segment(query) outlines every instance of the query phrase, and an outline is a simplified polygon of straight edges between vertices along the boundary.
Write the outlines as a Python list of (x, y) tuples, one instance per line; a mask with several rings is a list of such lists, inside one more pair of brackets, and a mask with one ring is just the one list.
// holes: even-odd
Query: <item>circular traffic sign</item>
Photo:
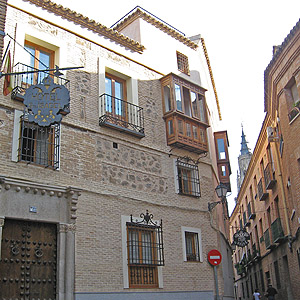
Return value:
[(208, 252), (208, 261), (211, 265), (215, 266), (220, 264), (222, 260), (222, 256), (220, 252), (218, 250), (214, 249)]

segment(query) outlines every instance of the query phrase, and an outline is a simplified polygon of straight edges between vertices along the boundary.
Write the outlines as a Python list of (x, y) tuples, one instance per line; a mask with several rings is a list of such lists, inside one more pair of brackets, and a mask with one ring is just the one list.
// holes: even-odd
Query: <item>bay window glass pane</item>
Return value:
[(226, 155), (225, 148), (224, 140), (222, 139), (217, 139), (218, 155), (220, 160), (221, 159), (226, 159)]
[(182, 120), (178, 120), (178, 133), (180, 134), (184, 134), (183, 127), (183, 121)]
[(205, 112), (205, 105), (203, 97), (202, 98), (199, 94), (199, 100), (200, 116), (200, 120), (205, 123), (208, 121), (206, 121)]
[(201, 128), (200, 131), (200, 139), (202, 143), (206, 143), (205, 134), (205, 133)]
[(171, 99), (170, 86), (168, 85), (166, 86), (164, 86), (164, 97), (165, 107), (165, 111), (167, 112), (171, 110)]
[(178, 110), (182, 111), (182, 105), (181, 90), (179, 85), (175, 84), (175, 96), (176, 106)]
[(191, 100), (192, 104), (193, 116), (197, 118), (200, 118), (199, 109), (199, 104), (197, 100), (197, 95), (196, 93), (191, 91)]
[(169, 120), (168, 123), (168, 131), (169, 135), (170, 135), (174, 133), (173, 128), (173, 120)]
[(185, 115), (190, 116), (191, 116), (191, 102), (190, 93), (189, 89), (188, 89), (184, 87), (182, 89), (183, 93), (184, 107), (184, 111)]
[(193, 126), (193, 136), (195, 140), (198, 140), (199, 139), (197, 127), (195, 126)]
[(222, 176), (226, 176), (226, 168), (223, 164), (223, 166), (221, 166)]
[(189, 137), (191, 137), (191, 125), (188, 123), (186, 123), (186, 135)]

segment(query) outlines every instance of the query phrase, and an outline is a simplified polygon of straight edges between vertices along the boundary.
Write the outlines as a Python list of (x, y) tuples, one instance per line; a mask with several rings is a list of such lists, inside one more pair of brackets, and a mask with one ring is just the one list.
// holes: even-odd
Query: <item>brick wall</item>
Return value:
[[(60, 169), (56, 171), (31, 164), (12, 162), (11, 157), (14, 113), (14, 109), (23, 110), (23, 103), (0, 95), (0, 111), (6, 118), (5, 126), (0, 130), (0, 175), (25, 179), (51, 185), (72, 186), (83, 190), (77, 205), (76, 260), (76, 292), (100, 292), (123, 291), (123, 277), (121, 247), (121, 215), (139, 215), (148, 209), (155, 219), (163, 219), (165, 258), (166, 265), (163, 270), (164, 291), (193, 291), (214, 290), (214, 284), (212, 267), (208, 265), (205, 254), (217, 245), (217, 234), (211, 226), (206, 204), (214, 199), (214, 190), (212, 186), (212, 170), (209, 158), (203, 158), (199, 165), (201, 192), (202, 196), (198, 198), (176, 195), (174, 180), (174, 157), (187, 155), (196, 158), (194, 154), (181, 150), (176, 150), (171, 153), (166, 143), (165, 125), (162, 116), (161, 86), (157, 74), (136, 63), (88, 42), (74, 35), (39, 20), (34, 20), (24, 13), (10, 9), (7, 31), (11, 34), (14, 30), (14, 19), (19, 20), (18, 28), (25, 27), (34, 31), (47, 31), (47, 35), (54, 39), (63, 40), (68, 54), (63, 66), (76, 65), (84, 65), (85, 69), (68, 71), (66, 76), (70, 81), (71, 113), (63, 118), (61, 129)], [(108, 62), (120, 64), (139, 75), (138, 90), (139, 105), (144, 108), (145, 120), (145, 137), (141, 139), (115, 130), (99, 126), (99, 77), (97, 65)], [(204, 261), (200, 263), (191, 263), (183, 262), (181, 232), (181, 226), (201, 228)], [(113, 148), (113, 143), (117, 143), (118, 149)], [(218, 281), (222, 287), (221, 275)]]

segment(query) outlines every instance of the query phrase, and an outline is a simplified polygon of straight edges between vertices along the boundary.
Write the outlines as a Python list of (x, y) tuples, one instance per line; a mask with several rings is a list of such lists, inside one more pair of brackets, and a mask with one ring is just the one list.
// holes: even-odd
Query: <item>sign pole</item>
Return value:
[(217, 268), (215, 265), (213, 268), (214, 271), (215, 283), (216, 288), (215, 286), (216, 294), (216, 300), (220, 300), (219, 296), (218, 281), (217, 272)]
[(216, 249), (213, 249), (209, 251), (208, 256), (208, 261), (213, 267), (215, 282), (215, 288), (216, 296), (216, 300), (220, 300), (219, 293), (218, 284), (217, 269), (217, 265), (219, 265), (220, 264), (222, 260), (222, 256), (220, 252)]

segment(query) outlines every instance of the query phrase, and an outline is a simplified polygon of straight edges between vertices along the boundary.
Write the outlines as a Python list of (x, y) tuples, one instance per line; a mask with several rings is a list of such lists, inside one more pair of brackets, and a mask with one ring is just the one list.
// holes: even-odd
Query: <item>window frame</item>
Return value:
[[(151, 262), (155, 261), (157, 259), (157, 255), (155, 247), (156, 242), (155, 231), (153, 228), (141, 226), (128, 226), (128, 222), (126, 223), (127, 231), (128, 257), (129, 288), (158, 288), (158, 282), (157, 265), (149, 263), (149, 257)], [(131, 270), (138, 269), (140, 273), (141, 284), (133, 283), (131, 281)], [(150, 247), (146, 246), (143, 237), (144, 232), (150, 232)], [(137, 240), (130, 239), (130, 232), (137, 233), (138, 237)], [(145, 276), (148, 280), (151, 276), (152, 272), (152, 277), (153, 283), (145, 283)], [(129, 253), (134, 253), (133, 249), (137, 250), (134, 256)], [(143, 272), (148, 272), (146, 277)], [(132, 249), (132, 251), (129, 250)], [(148, 269), (148, 271), (145, 270)]]
[[(43, 164), (36, 161), (35, 155), (33, 155), (33, 160), (22, 159), (22, 144), (22, 123), (26, 122), (27, 124), (31, 124), (33, 128), (39, 130), (44, 128), (37, 124), (22, 120), (24, 115), (23, 111), (15, 110), (14, 121), (13, 138), (12, 149), (12, 161), (23, 163), (32, 164), (42, 167), (47, 168), (58, 170), (60, 167), (60, 144), (61, 134), (60, 125), (56, 124), (46, 127), (47, 129), (51, 128), (52, 133), (51, 133), (53, 141), (50, 144), (51, 148), (47, 155), (48, 157), (48, 163), (50, 160), (51, 164)], [(34, 153), (36, 149), (36, 140), (33, 151)], [(53, 158), (49, 160), (49, 154)], [(48, 148), (50, 143), (46, 143)], [(41, 155), (38, 159), (41, 160)], [(31, 157), (27, 155), (27, 157)]]
[(189, 66), (188, 56), (187, 56), (182, 53), (178, 51), (176, 51), (177, 63), (177, 67), (179, 71), (187, 75), (190, 75), (190, 71)]
[[(122, 246), (123, 278), (123, 285), (125, 289), (135, 289), (139, 288), (143, 289), (148, 288), (152, 289), (153, 288), (163, 288), (163, 281), (162, 266), (156, 266), (157, 272), (157, 283), (158, 283), (156, 287), (152, 287), (148, 286), (142, 287), (141, 286), (135, 287), (130, 285), (130, 278), (128, 262), (129, 262), (128, 249), (127, 244), (128, 238), (127, 223), (131, 221), (131, 217), (122, 215), (121, 218), (121, 228), (122, 242)], [(134, 220), (140, 221), (143, 220), (139, 217), (133, 217)], [(161, 221), (155, 220), (153, 220), (154, 223), (158, 223)]]
[(198, 165), (196, 164), (191, 164), (182, 160), (178, 159), (176, 160), (175, 161), (175, 181), (176, 193), (182, 195), (196, 197), (201, 197), (201, 189), (200, 182)]
[[(192, 227), (181, 226), (182, 243), (183, 257), (183, 261), (186, 262), (203, 262), (203, 257), (202, 242), (201, 229)], [(199, 260), (188, 260), (186, 245), (186, 233), (190, 233), (197, 234), (198, 238)]]
[[(33, 67), (31, 64), (30, 67), (31, 67), (38, 70), (40, 69), (39, 66), (40, 53), (43, 52), (49, 55), (49, 69), (54, 69), (55, 53), (55, 51), (32, 42), (26, 39), (25, 39), (24, 43), (24, 47), (28, 46), (29, 48), (33, 48), (35, 53), (34, 54), (34, 62)], [(40, 73), (35, 73), (31, 76), (33, 76), (33, 80), (32, 84), (36, 84), (39, 83), (38, 80)], [(41, 68), (44, 69), (45, 69), (45, 67)], [(50, 74), (52, 73), (54, 72), (50, 72)]]

